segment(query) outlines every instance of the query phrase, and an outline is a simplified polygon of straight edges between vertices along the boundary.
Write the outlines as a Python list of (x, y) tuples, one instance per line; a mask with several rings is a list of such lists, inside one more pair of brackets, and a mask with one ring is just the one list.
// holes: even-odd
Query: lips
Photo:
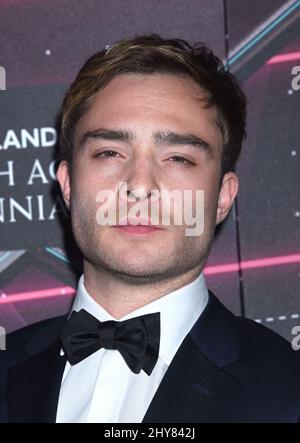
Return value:
[(114, 228), (122, 232), (133, 235), (144, 235), (160, 231), (163, 229), (158, 226), (151, 223), (151, 220), (147, 219), (134, 219), (130, 218), (132, 219), (128, 219), (121, 221), (119, 225), (115, 225)]
[(161, 230), (160, 228), (150, 227), (151, 226), (138, 225), (136, 226), (129, 225), (125, 226), (115, 226), (115, 229), (125, 232), (129, 234), (142, 235)]
[(132, 218), (127, 218), (120, 221), (118, 226), (142, 226), (149, 227), (153, 228), (160, 229), (159, 226), (152, 222), (151, 219), (143, 218), (136, 218), (130, 217)]

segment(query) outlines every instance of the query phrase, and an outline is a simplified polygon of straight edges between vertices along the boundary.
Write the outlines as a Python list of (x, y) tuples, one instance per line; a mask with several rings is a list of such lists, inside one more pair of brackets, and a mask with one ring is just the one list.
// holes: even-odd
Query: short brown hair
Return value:
[(234, 170), (241, 148), (242, 142), (246, 135), (246, 98), (233, 75), (226, 70), (221, 60), (204, 44), (200, 42), (191, 47), (186, 41), (179, 39), (164, 39), (157, 35), (153, 34), (144, 36), (138, 36), (132, 39), (125, 39), (95, 54), (88, 59), (80, 70), (76, 78), (70, 87), (64, 99), (63, 105), (60, 144), (60, 157), (72, 165), (74, 132), (77, 123), (87, 110), (93, 95), (103, 88), (116, 76), (125, 73), (153, 74), (157, 73), (189, 76), (207, 92), (207, 107), (215, 106), (218, 114), (218, 122), (223, 134), (224, 146), (222, 160), (222, 174)]

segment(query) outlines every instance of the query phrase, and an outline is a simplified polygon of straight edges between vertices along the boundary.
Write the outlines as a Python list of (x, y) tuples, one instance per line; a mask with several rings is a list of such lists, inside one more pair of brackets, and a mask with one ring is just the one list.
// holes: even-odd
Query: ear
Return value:
[(56, 175), (56, 177), (60, 185), (60, 186), (64, 200), (65, 203), (68, 209), (70, 209), (71, 187), (71, 183), (70, 176), (69, 167), (68, 163), (64, 160), (60, 162)]
[(217, 210), (216, 221), (216, 225), (223, 221), (227, 216), (231, 208), (238, 191), (239, 184), (238, 183), (238, 178), (234, 172), (229, 172), (224, 175), (221, 188), (219, 192), (218, 205)]

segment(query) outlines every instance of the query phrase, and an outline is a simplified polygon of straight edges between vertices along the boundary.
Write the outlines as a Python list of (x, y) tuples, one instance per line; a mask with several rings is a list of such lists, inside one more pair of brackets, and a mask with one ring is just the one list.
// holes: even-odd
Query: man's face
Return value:
[[(205, 108), (204, 91), (190, 79), (173, 75), (153, 75), (126, 74), (116, 77), (103, 89), (94, 96), (86, 113), (77, 125), (74, 138), (72, 181), (66, 162), (61, 163), (57, 174), (66, 203), (70, 208), (74, 235), (86, 261), (95, 268), (107, 270), (120, 278), (138, 282), (153, 282), (179, 275), (203, 266), (209, 251), (216, 225), (226, 217), (237, 192), (237, 179), (234, 173), (225, 174), (221, 189), (219, 185), (223, 144), (221, 131), (217, 124), (217, 116), (215, 108)], [(117, 197), (119, 182), (126, 182), (128, 188), (137, 197), (143, 194), (143, 203), (150, 204), (150, 195), (153, 190), (179, 191), (183, 196), (183, 191), (188, 190), (192, 193), (194, 207), (196, 190), (204, 190), (204, 232), (200, 235), (186, 236), (186, 224), (176, 225), (172, 217), (173, 208), (171, 204), (171, 224), (145, 234), (136, 235), (112, 226), (100, 226), (95, 219), (100, 204), (95, 200), (98, 192), (105, 189), (112, 191)], [(128, 200), (128, 210), (135, 204)], [(161, 211), (163, 203), (162, 199), (158, 204)], [(116, 136), (112, 131), (124, 136)], [(203, 140), (198, 143), (195, 138)]]

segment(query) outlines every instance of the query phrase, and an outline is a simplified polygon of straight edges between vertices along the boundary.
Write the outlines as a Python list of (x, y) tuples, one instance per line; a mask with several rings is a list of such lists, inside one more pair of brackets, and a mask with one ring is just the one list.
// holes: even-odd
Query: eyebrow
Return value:
[[(204, 140), (200, 137), (190, 133), (184, 134), (180, 134), (170, 131), (155, 131), (152, 135), (152, 139), (156, 145), (169, 145), (194, 146), (202, 150), (212, 154), (213, 150), (212, 146), (208, 142)], [(134, 132), (129, 130), (115, 129), (110, 129), (100, 128), (95, 130), (86, 132), (82, 137), (79, 144), (81, 147), (90, 141), (95, 140), (101, 140), (118, 141), (129, 142), (134, 141), (135, 137)]]

